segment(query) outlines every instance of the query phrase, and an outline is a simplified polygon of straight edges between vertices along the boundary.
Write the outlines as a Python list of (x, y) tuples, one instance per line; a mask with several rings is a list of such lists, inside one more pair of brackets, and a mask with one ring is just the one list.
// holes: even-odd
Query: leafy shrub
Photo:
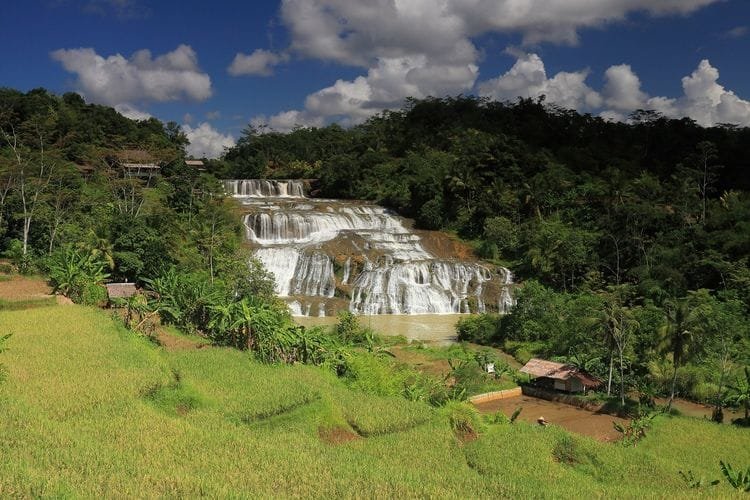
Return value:
[(472, 405), (468, 403), (456, 401), (450, 401), (444, 407), (443, 412), (446, 416), (451, 427), (456, 433), (465, 437), (477, 435), (481, 429), (481, 419), (478, 410)]
[(427, 375), (415, 371), (405, 379), (402, 395), (407, 399), (413, 401), (420, 401), (428, 403), (434, 406), (441, 406), (451, 399), (452, 393), (443, 381), (435, 379)]
[(88, 283), (83, 286), (80, 297), (80, 303), (85, 305), (102, 306), (107, 303), (108, 297), (107, 289), (100, 284), (94, 283)]
[(347, 361), (345, 376), (351, 387), (366, 393), (381, 396), (399, 396), (403, 391), (406, 377), (387, 361), (368, 353), (357, 352), (350, 355)]
[(441, 197), (436, 197), (423, 204), (419, 211), (419, 215), (417, 219), (420, 226), (427, 229), (438, 229), (442, 227), (444, 223), (443, 206), (443, 201)]
[(544, 352), (545, 347), (544, 343), (540, 342), (512, 341), (506, 341), (503, 346), (503, 350), (514, 356), (515, 359), (520, 363), (525, 364), (532, 358)]
[(334, 334), (343, 342), (347, 344), (358, 345), (363, 345), (371, 348), (376, 341), (374, 333), (371, 329), (360, 325), (359, 318), (349, 311), (344, 310), (338, 313), (338, 321), (334, 328)]
[(710, 402), (714, 401), (719, 388), (717, 384), (706, 382), (701, 382), (692, 387), (689, 393), (691, 399), (695, 401), (706, 402)]
[(158, 312), (164, 322), (173, 324), (191, 333), (207, 330), (210, 308), (223, 300), (227, 295), (220, 282), (212, 282), (205, 273), (193, 273), (181, 272), (174, 268), (170, 269), (156, 278), (145, 281), (147, 285), (156, 295), (153, 306)]
[(505, 415), (502, 411), (498, 411), (494, 413), (484, 415), (485, 421), (491, 424), (509, 424), (510, 420), (507, 415)]
[(731, 465), (731, 464), (720, 461), (720, 466), (722, 473), (729, 484), (734, 488), (740, 491), (750, 492), (750, 466), (744, 471), (740, 469), (735, 470)]
[(25, 255), (23, 252), (23, 243), (19, 240), (13, 238), (4, 254), (7, 257), (20, 273), (25, 274), (33, 272), (34, 268), (32, 256), (28, 251)]
[[(110, 275), (105, 270), (105, 264), (96, 254), (84, 252), (68, 246), (52, 254), (48, 261), (50, 280), (56, 292), (61, 293), (77, 303), (84, 303), (84, 293), (88, 303), (94, 303), (101, 295), (101, 291), (95, 290), (94, 286), (100, 285)], [(104, 298), (106, 301), (106, 290), (104, 290)]]
[(492, 344), (497, 332), (499, 316), (491, 314), (480, 314), (478, 315), (465, 317), (460, 319), (456, 326), (459, 341), (466, 341), (484, 345)]
[(519, 242), (519, 225), (506, 217), (499, 216), (490, 217), (485, 220), (483, 231), (484, 237), (486, 242), (495, 247), (496, 253), (499, 249), (500, 253), (505, 253), (514, 251), (518, 248)]

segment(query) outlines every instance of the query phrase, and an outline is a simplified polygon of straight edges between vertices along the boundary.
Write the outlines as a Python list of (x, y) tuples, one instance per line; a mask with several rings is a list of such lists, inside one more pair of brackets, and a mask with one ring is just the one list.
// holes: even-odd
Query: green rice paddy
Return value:
[[(750, 465), (750, 431), (694, 419), (660, 417), (645, 439), (635, 447), (601, 443), (553, 427), (541, 428), (522, 423), (484, 424), (476, 440), (461, 440), (455, 435), (444, 412), (421, 403), (357, 392), (322, 368), (303, 366), (271, 366), (254, 363), (246, 353), (229, 349), (207, 348), (169, 352), (121, 328), (104, 311), (76, 306), (57, 306), (17, 311), (0, 311), (0, 333), (12, 333), (0, 358), (8, 374), (0, 389), (0, 497), (279, 497), (533, 497), (578, 498), (583, 496), (628, 498), (689, 496), (728, 497), (735, 493), (724, 483), (690, 490), (678, 472), (691, 470), (696, 477), (720, 479), (719, 459), (743, 468)], [(339, 441), (325, 438), (331, 428), (352, 438)], [(561, 446), (568, 460), (559, 459)]]

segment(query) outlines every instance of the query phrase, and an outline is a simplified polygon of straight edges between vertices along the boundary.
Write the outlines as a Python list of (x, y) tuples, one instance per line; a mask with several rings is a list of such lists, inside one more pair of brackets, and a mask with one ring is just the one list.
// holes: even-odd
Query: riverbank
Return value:
[[(402, 336), (409, 340), (435, 343), (439, 345), (447, 345), (457, 341), (455, 326), (458, 320), (467, 315), (459, 314), (421, 314), (419, 315), (371, 315), (359, 316), (360, 325), (370, 328), (378, 334), (388, 336)], [(331, 326), (336, 324), (338, 320), (337, 316), (321, 317), (310, 317), (298, 316), (293, 319), (299, 324), (306, 327), (319, 326)]]

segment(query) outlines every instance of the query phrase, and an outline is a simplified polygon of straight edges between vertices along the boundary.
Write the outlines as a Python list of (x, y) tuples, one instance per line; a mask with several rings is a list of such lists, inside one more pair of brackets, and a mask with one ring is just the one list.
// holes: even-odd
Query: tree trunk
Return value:
[(24, 217), (22, 238), (23, 240), (23, 251), (22, 253), (24, 257), (27, 255), (28, 247), (28, 240), (30, 232), (30, 228), (32, 220), (32, 218), (30, 215)]
[(612, 379), (613, 373), (613, 354), (611, 351), (610, 354), (609, 372), (607, 390), (607, 395), (610, 396), (611, 392)]
[(668, 413), (671, 409), (675, 394), (676, 386), (677, 370), (678, 368), (676, 363), (674, 363), (673, 375), (671, 383), (671, 388), (670, 397), (668, 401), (667, 408)]
[(621, 403), (624, 408), (625, 403), (624, 380), (624, 370), (623, 357), (623, 353), (622, 349), (619, 349), (620, 374), (620, 391)]

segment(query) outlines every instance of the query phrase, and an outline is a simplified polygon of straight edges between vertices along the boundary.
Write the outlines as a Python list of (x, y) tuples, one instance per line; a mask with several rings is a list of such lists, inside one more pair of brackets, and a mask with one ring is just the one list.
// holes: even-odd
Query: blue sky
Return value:
[(0, 41), (5, 51), (0, 59), (0, 85), (25, 90), (42, 86), (58, 93), (77, 90), (90, 101), (114, 106), (130, 117), (152, 116), (181, 123), (189, 133), (194, 154), (214, 156), (235, 139), (249, 122), (283, 131), (296, 126), (319, 125), (336, 121), (346, 125), (360, 122), (382, 109), (398, 107), (407, 96), (478, 94), (498, 99), (546, 95), (548, 101), (615, 120), (624, 120), (634, 109), (651, 108), (670, 116), (689, 116), (704, 125), (727, 122), (750, 126), (750, 2), (739, 0), (300, 0), (261, 1), (29, 0), (5, 4), (0, 15)]

